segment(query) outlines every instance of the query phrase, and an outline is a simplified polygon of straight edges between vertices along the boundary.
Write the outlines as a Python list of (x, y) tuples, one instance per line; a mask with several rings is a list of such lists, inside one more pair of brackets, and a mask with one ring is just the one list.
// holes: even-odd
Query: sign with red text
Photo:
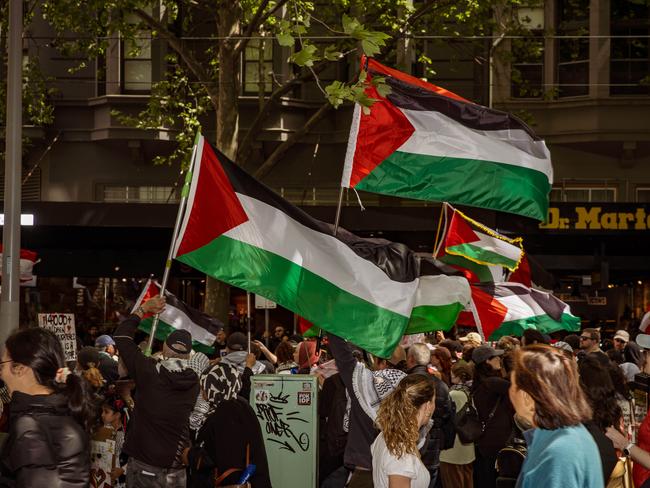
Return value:
[(56, 334), (63, 348), (66, 361), (76, 361), (76, 339), (75, 318), (74, 314), (68, 313), (38, 313), (38, 322), (39, 326), (50, 330)]

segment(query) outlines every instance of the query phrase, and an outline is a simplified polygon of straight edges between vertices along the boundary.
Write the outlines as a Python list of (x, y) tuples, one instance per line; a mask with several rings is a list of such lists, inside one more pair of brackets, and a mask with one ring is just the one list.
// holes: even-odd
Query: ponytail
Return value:
[(73, 418), (83, 427), (86, 432), (90, 432), (96, 419), (98, 408), (97, 398), (95, 394), (92, 386), (88, 380), (76, 374), (69, 374), (64, 383), (55, 383), (56, 386), (55, 391), (64, 395), (67, 399), (68, 407)]
[(87, 369), (83, 370), (82, 374), (85, 379), (96, 389), (101, 388), (106, 383), (101, 373), (94, 365), (94, 363), (90, 363)]

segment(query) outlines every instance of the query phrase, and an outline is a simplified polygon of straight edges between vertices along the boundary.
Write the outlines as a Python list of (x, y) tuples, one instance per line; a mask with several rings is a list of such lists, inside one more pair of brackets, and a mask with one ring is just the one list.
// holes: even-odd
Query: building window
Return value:
[(511, 97), (516, 98), (540, 98), (543, 94), (544, 48), (543, 34), (544, 30), (544, 10), (543, 5), (532, 5), (528, 6), (521, 6), (516, 9), (516, 14), (519, 26), (531, 35), (525, 37), (512, 39), (511, 86)]
[(581, 186), (572, 186), (570, 187), (556, 187), (551, 190), (550, 197), (551, 202), (598, 202), (607, 203), (616, 202), (617, 191), (617, 187), (597, 186), (593, 187)]
[(636, 190), (636, 201), (640, 203), (649, 203), (650, 201), (650, 187), (637, 187)]
[(271, 93), (273, 87), (272, 83), (273, 61), (273, 39), (251, 39), (248, 43), (244, 53), (243, 64), (243, 88), (244, 94), (248, 95), (259, 94), (260, 90), (260, 80), (263, 80), (263, 89), (264, 93)]
[(610, 95), (650, 95), (650, 4), (629, 0), (611, 0), (611, 11), (610, 15), (611, 23), (610, 86)]
[[(152, 52), (151, 48), (152, 42), (151, 30), (147, 29), (136, 29), (132, 39), (124, 39), (122, 42), (122, 88), (125, 93), (150, 92), (152, 84)], [(133, 24), (139, 24), (138, 18), (131, 14)]]
[(589, 35), (589, 0), (558, 0), (558, 7), (557, 31), (558, 39), (558, 67), (557, 65), (559, 97), (567, 97), (588, 95), (589, 91)]
[(106, 184), (100, 185), (99, 192), (100, 201), (111, 203), (172, 203), (178, 201), (176, 190), (173, 186), (133, 186)]

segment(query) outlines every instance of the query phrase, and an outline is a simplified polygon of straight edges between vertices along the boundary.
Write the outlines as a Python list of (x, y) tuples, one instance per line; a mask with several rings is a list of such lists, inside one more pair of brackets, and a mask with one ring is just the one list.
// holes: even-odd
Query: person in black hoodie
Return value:
[(189, 416), (192, 411), (199, 391), (198, 376), (189, 366), (187, 361), (192, 347), (191, 336), (186, 330), (176, 330), (169, 335), (163, 346), (163, 359), (159, 361), (142, 353), (132, 338), (143, 316), (158, 313), (164, 309), (165, 299), (157, 296), (147, 301), (119, 325), (113, 336), (118, 348), (120, 356), (136, 386), (135, 409), (123, 450), (130, 457), (127, 472), (127, 488), (143, 488), (164, 486), (170, 488), (186, 488), (186, 471), (182, 462), (182, 453), (189, 444)]
[(61, 488), (77, 488), (88, 487), (90, 479), (89, 432), (95, 413), (90, 386), (82, 377), (73, 374), (65, 367), (63, 350), (57, 337), (51, 331), (41, 328), (20, 329), (11, 334), (5, 344), (0, 367), (0, 374), (11, 396), (9, 434), (0, 456), (0, 486), (20, 488), (56, 487)]

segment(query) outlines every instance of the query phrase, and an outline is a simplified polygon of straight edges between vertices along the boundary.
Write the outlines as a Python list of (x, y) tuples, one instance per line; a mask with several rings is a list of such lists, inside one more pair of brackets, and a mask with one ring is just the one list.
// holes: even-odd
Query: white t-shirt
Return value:
[(400, 475), (411, 479), (411, 488), (428, 488), (430, 480), (430, 475), (426, 467), (418, 457), (412, 454), (405, 454), (399, 459), (390, 453), (387, 447), (382, 433), (381, 432), (371, 446), (373, 477), (374, 488), (388, 488), (389, 484), (388, 475)]

